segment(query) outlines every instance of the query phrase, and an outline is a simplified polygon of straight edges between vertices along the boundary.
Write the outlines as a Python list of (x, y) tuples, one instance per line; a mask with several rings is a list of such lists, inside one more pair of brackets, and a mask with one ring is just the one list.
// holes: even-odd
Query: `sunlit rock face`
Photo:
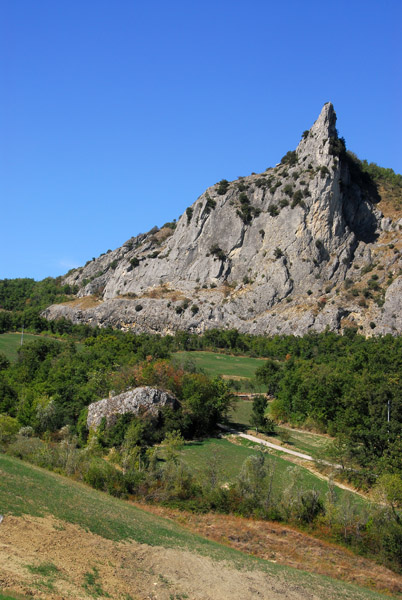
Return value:
[[(207, 189), (184, 213), (177, 222), (130, 239), (121, 247), (98, 258), (66, 275), (65, 282), (79, 287), (78, 299), (71, 303), (51, 306), (43, 314), (49, 319), (66, 317), (77, 323), (115, 327), (136, 332), (159, 332), (164, 334), (182, 330), (201, 332), (213, 328), (236, 328), (243, 332), (263, 334), (304, 334), (309, 331), (340, 331), (346, 327), (356, 327), (366, 334), (401, 332), (401, 297), (400, 290), (401, 254), (388, 252), (389, 241), (400, 241), (400, 226), (376, 209), (377, 191), (356, 169), (337, 134), (335, 112), (331, 103), (326, 103), (312, 128), (304, 132), (296, 150), (288, 153), (277, 166), (232, 182), (220, 182)], [(379, 279), (384, 294), (374, 302), (361, 295), (372, 263), (383, 266)]]

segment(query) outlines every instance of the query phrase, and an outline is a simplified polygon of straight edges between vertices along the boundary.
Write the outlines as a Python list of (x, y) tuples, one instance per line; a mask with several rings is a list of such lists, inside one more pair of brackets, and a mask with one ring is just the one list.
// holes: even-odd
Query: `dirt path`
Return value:
[[(316, 461), (312, 456), (292, 450), (276, 444), (267, 441), (252, 435), (242, 433), (227, 426), (220, 424), (217, 425), (224, 430), (231, 434), (265, 446), (274, 449), (297, 457), (305, 460), (312, 461)], [(333, 466), (338, 468), (338, 465), (330, 465)], [(328, 462), (324, 464), (329, 464)]]
[[(309, 455), (295, 451), (262, 439), (252, 435), (243, 433), (221, 424), (217, 425), (231, 435), (245, 439), (284, 453), (301, 460), (306, 460), (312, 463), (316, 463), (316, 459)], [(350, 486), (343, 484), (342, 482), (336, 481), (337, 487), (356, 494), (367, 500), (367, 496)], [(303, 465), (307, 468), (322, 480), (329, 481), (329, 477), (321, 473), (316, 469), (309, 466)], [(342, 469), (341, 465), (330, 463), (326, 461), (320, 461), (321, 464), (336, 469)]]

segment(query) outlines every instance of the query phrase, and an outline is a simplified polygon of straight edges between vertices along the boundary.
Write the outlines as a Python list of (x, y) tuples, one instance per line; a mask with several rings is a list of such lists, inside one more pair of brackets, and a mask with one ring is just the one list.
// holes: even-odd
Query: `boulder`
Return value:
[(118, 395), (103, 399), (89, 405), (88, 410), (87, 425), (89, 429), (96, 429), (100, 424), (103, 418), (106, 418), (106, 422), (109, 427), (116, 422), (118, 416), (123, 414), (130, 413), (136, 416), (149, 416), (153, 417), (157, 416), (160, 410), (168, 406), (174, 409), (177, 409), (179, 403), (175, 397), (167, 392), (156, 388), (148, 387), (138, 387)]

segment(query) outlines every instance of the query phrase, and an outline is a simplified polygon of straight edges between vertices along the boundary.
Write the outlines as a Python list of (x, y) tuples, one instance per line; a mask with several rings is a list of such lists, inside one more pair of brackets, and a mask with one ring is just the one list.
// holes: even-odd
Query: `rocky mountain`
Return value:
[(346, 327), (357, 327), (365, 334), (401, 333), (402, 329), (402, 274), (401, 241), (402, 219), (389, 210), (386, 195), (361, 168), (358, 160), (346, 151), (343, 139), (337, 136), (335, 111), (331, 103), (326, 103), (311, 129), (305, 131), (296, 151), (289, 151), (274, 168), (230, 182), (223, 180), (207, 189), (177, 221), (132, 238), (121, 247), (87, 263), (84, 267), (70, 271), (64, 281), (79, 287), (76, 299), (68, 303), (50, 306), (43, 315), (50, 319), (66, 317), (77, 323), (83, 322), (103, 326), (109, 325), (127, 330), (168, 333), (178, 330), (202, 331), (212, 328), (236, 328), (243, 332), (263, 334), (303, 334), (311, 330), (341, 331)]

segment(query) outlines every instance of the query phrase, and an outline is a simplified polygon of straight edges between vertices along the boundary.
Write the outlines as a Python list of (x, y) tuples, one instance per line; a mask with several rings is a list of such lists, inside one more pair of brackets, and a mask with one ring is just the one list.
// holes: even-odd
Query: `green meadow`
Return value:
[(174, 353), (174, 357), (182, 363), (193, 362), (197, 368), (203, 371), (211, 377), (222, 376), (227, 379), (233, 379), (238, 381), (240, 391), (249, 392), (265, 392), (265, 386), (257, 383), (254, 379), (256, 370), (264, 364), (264, 359), (230, 355), (204, 351), (183, 351)]
[[(16, 360), (17, 356), (17, 352), (21, 345), (21, 333), (5, 333), (0, 335), (0, 352), (4, 353), (10, 361)], [(40, 336), (24, 333), (23, 338), (23, 342), (33, 341), (39, 338)]]
[[(225, 482), (232, 482), (238, 474), (244, 461), (250, 456), (257, 456), (261, 451), (259, 445), (238, 437), (239, 444), (232, 443), (225, 439), (209, 438), (198, 442), (194, 441), (186, 443), (182, 451), (182, 457), (185, 463), (193, 470), (201, 474), (206, 471), (210, 464), (212, 456), (217, 466), (221, 480)], [(329, 490), (327, 481), (317, 476), (306, 468), (297, 466), (282, 458), (277, 451), (268, 451), (265, 458), (270, 462), (274, 475), (274, 490), (281, 494), (289, 485), (292, 478), (292, 471), (296, 470), (298, 474), (298, 483), (305, 489), (316, 489), (324, 499)], [(345, 490), (335, 485), (335, 492), (338, 500), (343, 500), (348, 497), (353, 503), (361, 507), (367, 503), (361, 496)]]

